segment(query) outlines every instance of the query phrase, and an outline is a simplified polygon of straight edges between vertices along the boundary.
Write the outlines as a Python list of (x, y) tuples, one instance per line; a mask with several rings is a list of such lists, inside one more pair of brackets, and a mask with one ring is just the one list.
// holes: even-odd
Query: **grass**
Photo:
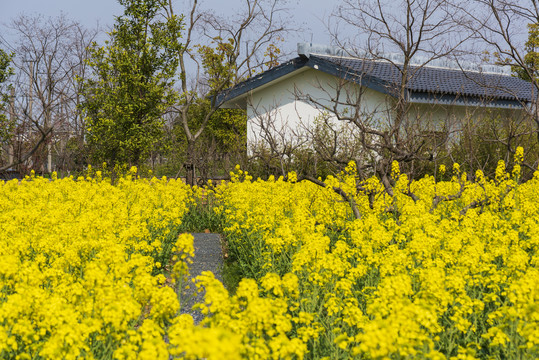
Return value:
[(242, 273), (241, 268), (238, 262), (234, 260), (225, 259), (223, 264), (222, 273), (223, 284), (230, 294), (231, 295), (235, 295), (237, 289), (240, 282), (242, 278)]

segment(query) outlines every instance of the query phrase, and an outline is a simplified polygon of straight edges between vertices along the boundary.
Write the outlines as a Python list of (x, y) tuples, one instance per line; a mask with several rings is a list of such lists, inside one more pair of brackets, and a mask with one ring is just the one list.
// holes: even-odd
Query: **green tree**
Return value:
[(527, 81), (537, 80), (539, 77), (539, 23), (529, 23), (528, 26), (528, 39), (525, 45), (525, 49), (526, 53), (524, 56), (524, 62), (525, 66), (512, 66), (512, 70), (518, 77)]
[(106, 161), (112, 164), (123, 164), (138, 165), (145, 161), (151, 148), (160, 138), (163, 128), (162, 114), (177, 100), (173, 88), (175, 75), (178, 65), (178, 56), (182, 48), (180, 41), (183, 20), (183, 16), (161, 16), (167, 4), (167, 0), (118, 0), (125, 8), (123, 15), (117, 18), (109, 39), (102, 48), (94, 43), (90, 50), (91, 56), (89, 63), (95, 73), (95, 77), (84, 82), (85, 101), (83, 107), (87, 117), (87, 139), (93, 161)]
[[(204, 162), (205, 148), (204, 143), (212, 124), (222, 126), (219, 137), (224, 138), (236, 138), (234, 126), (226, 126), (227, 122), (236, 124), (235, 128), (245, 127), (246, 117), (244, 113), (234, 112), (216, 114), (224, 103), (226, 91), (258, 70), (276, 64), (280, 54), (276, 46), (268, 48), (290, 30), (286, 22), (287, 18), (285, 6), (286, 0), (245, 0), (243, 9), (239, 10), (236, 16), (222, 17), (211, 11), (204, 11), (199, 8), (197, 0), (193, 0), (191, 9), (187, 14), (184, 47), (179, 56), (181, 98), (174, 107), (174, 111), (177, 115), (174, 121), (178, 129), (183, 131), (183, 135), (176, 137), (186, 144), (183, 160), (187, 183), (194, 184), (198, 176), (196, 170), (205, 166)], [(168, 16), (174, 16), (173, 1), (169, 0)], [(196, 64), (196, 70), (188, 69), (188, 64), (194, 60)], [(270, 61), (262, 62), (265, 49)], [(224, 136), (227, 129), (233, 131)], [(200, 36), (196, 35), (201, 30)]]
[[(180, 102), (180, 116), (186, 142), (186, 154), (185, 163), (187, 184), (195, 185), (196, 169), (202, 166), (207, 160), (200, 156), (200, 139), (211, 137), (207, 130), (211, 120), (219, 117), (214, 116), (219, 106), (215, 102), (216, 96), (219, 92), (235, 84), (237, 78), (236, 47), (234, 39), (224, 40), (220, 37), (215, 37), (212, 41), (213, 46), (199, 45), (195, 46), (198, 50), (204, 72), (205, 80), (209, 90), (203, 97), (188, 91), (186, 85), (182, 86), (184, 94)], [(205, 101), (204, 97), (211, 98), (211, 101)], [(186, 78), (185, 72), (183, 72), (182, 79)], [(208, 153), (206, 150), (201, 153)]]
[(9, 97), (8, 91), (10, 87), (5, 85), (9, 77), (13, 74), (13, 70), (10, 66), (12, 55), (6, 53), (4, 50), (0, 49), (0, 144), (1, 144), (8, 140), (11, 133), (12, 127), (10, 120), (5, 113), (6, 104), (8, 103)]

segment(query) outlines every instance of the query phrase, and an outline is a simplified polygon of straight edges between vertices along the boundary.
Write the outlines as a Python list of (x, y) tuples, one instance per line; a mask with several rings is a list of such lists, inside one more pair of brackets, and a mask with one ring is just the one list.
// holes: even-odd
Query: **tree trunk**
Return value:
[[(14, 161), (14, 154), (15, 150), (14, 141), (14, 134), (10, 134), (10, 138), (8, 142), (8, 159), (7, 164), (12, 164)], [(14, 86), (11, 90), (10, 105), (10, 111), (9, 109), (10, 116), (10, 123), (13, 124), (15, 123), (15, 103), (14, 105), (15, 97), (15, 89)]]
[(195, 142), (193, 141), (188, 141), (187, 150), (187, 161), (185, 165), (184, 164), (186, 171), (186, 183), (191, 186), (193, 186), (196, 184), (195, 161)]
[(49, 139), (47, 143), (47, 173), (52, 173), (52, 150), (51, 139)]
[(532, 105), (534, 106), (533, 117), (534, 118), (536, 125), (536, 134), (538, 142), (539, 140), (539, 95), (537, 96), (535, 96), (535, 104)]

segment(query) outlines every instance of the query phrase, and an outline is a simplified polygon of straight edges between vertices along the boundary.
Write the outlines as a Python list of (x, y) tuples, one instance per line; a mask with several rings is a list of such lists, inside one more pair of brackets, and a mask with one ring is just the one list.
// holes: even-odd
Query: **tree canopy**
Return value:
[(8, 54), (4, 50), (0, 49), (0, 142), (2, 142), (8, 138), (10, 132), (11, 126), (10, 119), (3, 113), (5, 108), (8, 101), (9, 95), (7, 91), (9, 87), (5, 85), (9, 77), (12, 75), (13, 71), (10, 66), (12, 55)]
[(528, 26), (528, 39), (525, 45), (526, 53), (524, 57), (524, 61), (526, 66), (513, 66), (513, 70), (516, 75), (521, 78), (528, 81), (532, 81), (532, 76), (537, 79), (539, 74), (539, 23), (529, 23)]
[(165, 111), (177, 98), (173, 90), (174, 78), (178, 64), (178, 54), (182, 47), (180, 41), (183, 18), (179, 16), (160, 17), (161, 12), (166, 4), (164, 0), (119, 0), (125, 8), (124, 14), (117, 18), (109, 39), (102, 48), (93, 43), (89, 63), (95, 73), (95, 77), (88, 79), (84, 82), (84, 92), (86, 99), (82, 106), (86, 113), (88, 125), (87, 132), (87, 140), (93, 160), (134, 165), (144, 161), (153, 144), (159, 139), (162, 132), (162, 116)]

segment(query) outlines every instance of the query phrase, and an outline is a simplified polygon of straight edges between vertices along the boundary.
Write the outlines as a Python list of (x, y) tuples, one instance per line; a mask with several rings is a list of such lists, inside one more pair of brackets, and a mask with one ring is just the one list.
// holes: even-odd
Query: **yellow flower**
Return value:
[(524, 151), (523, 147), (519, 147), (521, 146), (517, 147), (514, 156), (514, 160), (515, 164), (520, 164), (523, 162), (524, 156)]
[(400, 170), (399, 163), (395, 160), (394, 160), (391, 165), (391, 177), (396, 180), (399, 176), (400, 174)]

